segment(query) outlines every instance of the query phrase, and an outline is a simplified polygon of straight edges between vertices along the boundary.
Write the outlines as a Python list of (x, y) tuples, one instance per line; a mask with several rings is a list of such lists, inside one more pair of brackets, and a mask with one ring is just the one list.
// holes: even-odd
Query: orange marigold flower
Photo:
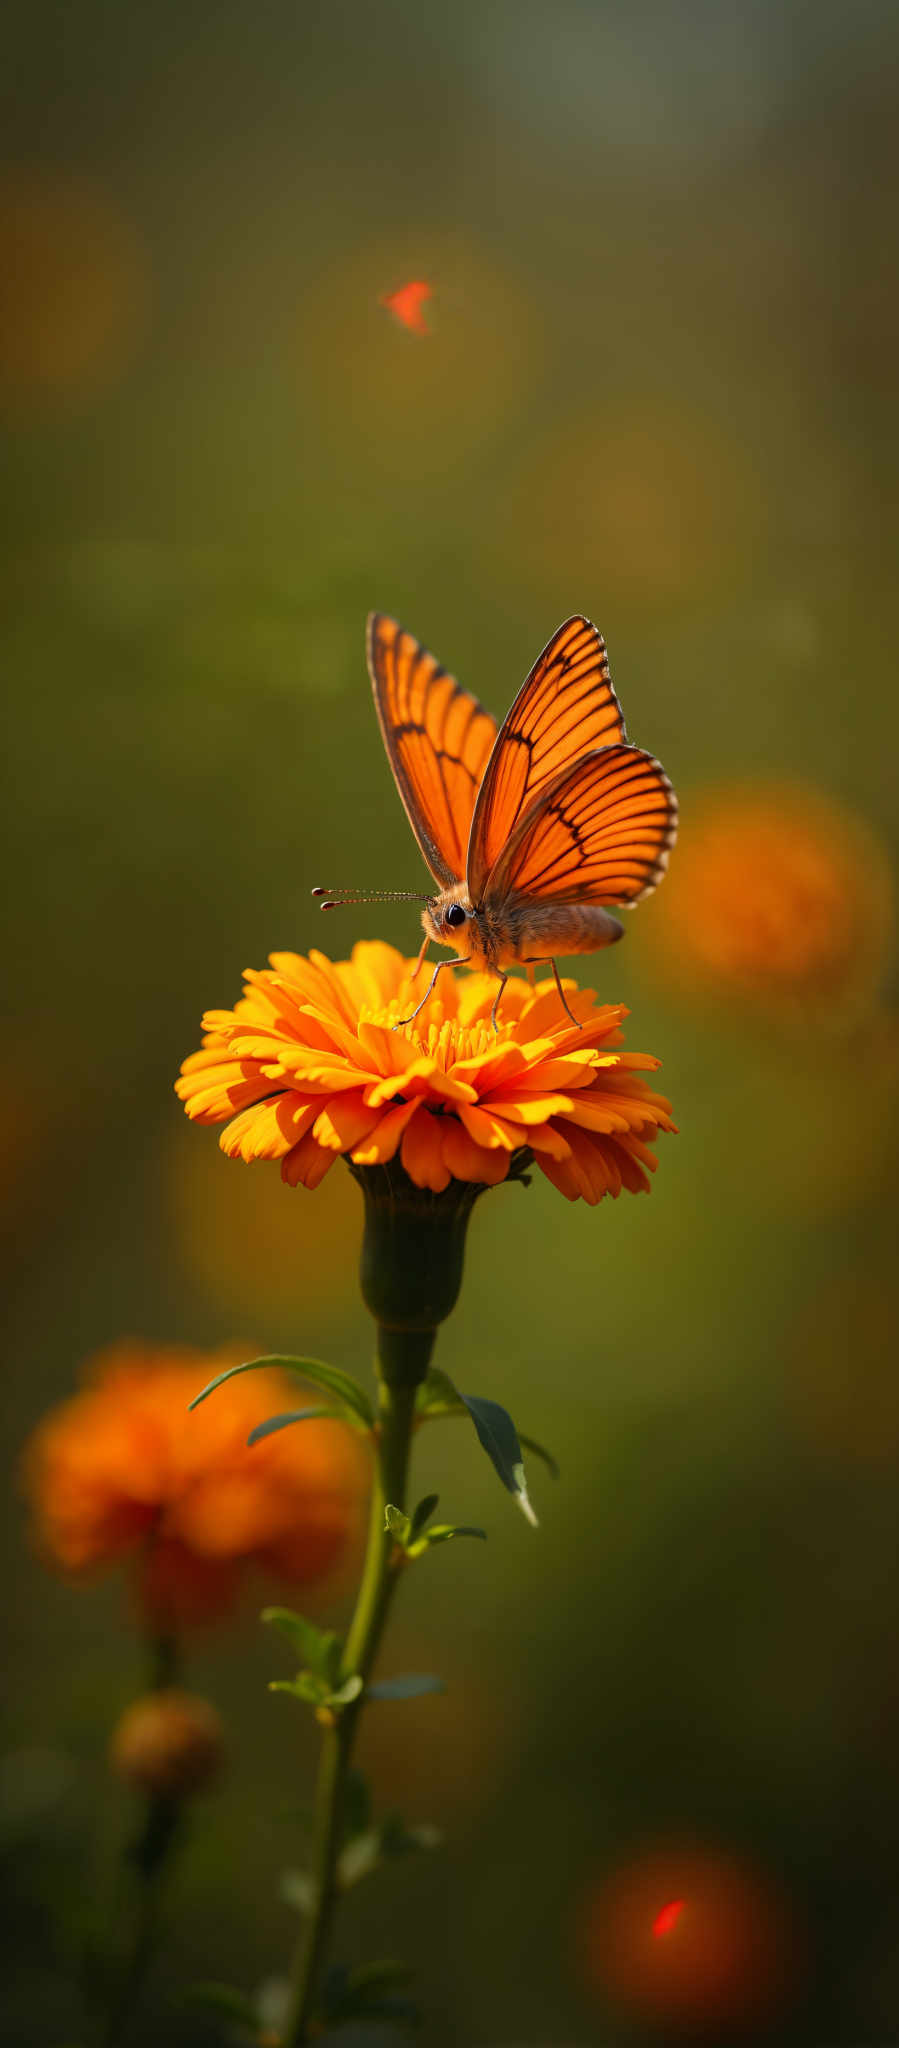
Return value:
[(254, 1563), (287, 1581), (304, 1583), (320, 1579), (337, 1563), (356, 1530), (365, 1483), (363, 1454), (351, 1430), (331, 1419), (308, 1421), (247, 1446), (249, 1432), (270, 1414), (296, 1406), (297, 1385), (265, 1370), (230, 1380), (199, 1411), (189, 1414), (187, 1405), (212, 1377), (240, 1359), (233, 1351), (214, 1354), (128, 1343), (118, 1345), (95, 1361), (85, 1388), (44, 1417), (26, 1447), (25, 1476), (38, 1544), (47, 1561), (76, 1576), (131, 1558), (136, 1568), (139, 1604), (146, 1619), (160, 1628), (214, 1618), (232, 1606), (243, 1566)]
[(882, 969), (893, 916), (890, 869), (883, 848), (863, 822), (819, 792), (788, 786), (759, 785), (718, 789), (687, 810), (675, 868), (665, 892), (664, 917), (656, 927), (673, 979), (700, 979), (740, 995), (781, 996), (795, 1003), (825, 1000), (830, 1011), (850, 1008), (873, 991)]
[(580, 1029), (565, 1016), (554, 982), (509, 981), (503, 993), (497, 1032), (490, 1021), (497, 980), (486, 973), (445, 971), (415, 1021), (404, 1023), (419, 999), (412, 976), (415, 963), (382, 942), (356, 944), (350, 961), (332, 962), (321, 954), (273, 953), (270, 970), (246, 972), (247, 992), (232, 1010), (207, 1012), (203, 1049), (186, 1059), (176, 1088), (191, 1119), (205, 1123), (229, 1122), (220, 1142), (229, 1157), (280, 1160), (283, 1180), (315, 1188), (341, 1153), (358, 1168), (387, 1163), (397, 1157), (415, 1185), (441, 1193), (452, 1180), (493, 1186), (508, 1177), (512, 1160), (528, 1153), (563, 1195), (595, 1204), (605, 1195), (646, 1190), (656, 1161), (649, 1147), (659, 1130), (674, 1130), (667, 1101), (650, 1090), (637, 1071), (659, 1066), (652, 1056), (621, 1051), (623, 1006), (597, 1005), (593, 993), (564, 984)]

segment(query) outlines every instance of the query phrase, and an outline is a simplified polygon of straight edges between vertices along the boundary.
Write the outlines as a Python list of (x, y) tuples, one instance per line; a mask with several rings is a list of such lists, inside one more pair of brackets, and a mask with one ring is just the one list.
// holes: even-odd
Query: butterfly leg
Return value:
[(491, 1020), (495, 1034), (498, 1034), (498, 1009), (509, 976), (496, 969), (500, 985), (492, 1007)]
[(456, 964), (455, 959), (451, 958), (438, 961), (424, 995), (415, 1009), (407, 1018), (399, 1020), (390, 1028), (394, 1030), (402, 1028), (414, 1021), (424, 1007), (432, 992), (440, 972), (445, 968)]
[(557, 988), (564, 1010), (571, 1021), (579, 1030), (583, 1028), (571, 1010), (567, 1002), (555, 959), (553, 957), (551, 964)]
[(413, 982), (416, 979), (423, 963), (430, 940), (427, 933), (423, 940), (416, 962), (415, 966), (410, 977)]

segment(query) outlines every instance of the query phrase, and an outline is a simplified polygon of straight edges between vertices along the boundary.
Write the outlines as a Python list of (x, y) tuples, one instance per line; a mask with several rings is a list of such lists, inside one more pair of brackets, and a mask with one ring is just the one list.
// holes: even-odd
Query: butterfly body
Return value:
[(676, 833), (677, 804), (671, 784), (657, 760), (629, 743), (620, 706), (611, 684), (604, 640), (590, 620), (575, 614), (558, 629), (532, 669), (501, 726), (405, 628), (377, 612), (368, 619), (368, 664), (385, 748), (416, 839), (437, 886), (421, 915), (426, 944), (432, 939), (472, 966), (495, 971), (501, 985), (493, 1011), (494, 1025), (508, 966), (549, 960), (567, 1011), (555, 957), (598, 950), (622, 937), (622, 927), (605, 906), (635, 904), (661, 880)]
[[(525, 964), (599, 949), (624, 936), (624, 927), (602, 907), (583, 904), (540, 904), (526, 897), (510, 897), (501, 904), (472, 907), (467, 886), (461, 881), (428, 902), (422, 914), (422, 928), (429, 939), (452, 950), (471, 967), (497, 971), (514, 964)], [(465, 913), (461, 922), (452, 914), (460, 908)]]

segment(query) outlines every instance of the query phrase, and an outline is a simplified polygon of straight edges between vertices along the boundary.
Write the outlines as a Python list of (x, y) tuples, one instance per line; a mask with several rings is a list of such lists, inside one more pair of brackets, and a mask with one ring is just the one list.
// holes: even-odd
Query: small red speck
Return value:
[(654, 1920), (652, 1927), (652, 1933), (655, 1938), (662, 1938), (671, 1932), (677, 1923), (686, 1903), (683, 1899), (676, 1899), (663, 1906)]
[(384, 295), (380, 303), (391, 311), (397, 320), (411, 332), (426, 335), (431, 331), (426, 323), (422, 309), (425, 302), (432, 297), (432, 286), (421, 279), (408, 282), (393, 293)]

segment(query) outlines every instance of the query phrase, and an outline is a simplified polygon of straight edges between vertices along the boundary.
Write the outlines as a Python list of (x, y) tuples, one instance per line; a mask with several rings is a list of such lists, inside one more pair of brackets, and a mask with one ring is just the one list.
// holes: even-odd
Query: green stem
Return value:
[[(141, 1829), (126, 1853), (133, 1874), (131, 1898), (122, 1887), (131, 1916), (129, 1946), (119, 1965), (102, 2035), (104, 2048), (116, 2048), (131, 2018), (156, 1946), (161, 1898), (181, 1820), (180, 1803), (169, 1795), (151, 1792), (146, 1798)], [(174, 1634), (161, 1634), (150, 1641), (149, 1691), (165, 1690), (174, 1684), (179, 1674), (180, 1648)]]
[[(393, 1564), (396, 1547), (385, 1527), (385, 1505), (405, 1506), (406, 1481), (417, 1388), (426, 1373), (435, 1336), (434, 1330), (404, 1330), (378, 1325), (379, 1404), (377, 1452), (366, 1554), (358, 1595), (343, 1654), (341, 1680), (358, 1674), (367, 1681), (377, 1654), (398, 1576)], [(337, 1864), (342, 1844), (345, 1788), (363, 1693), (325, 1727), (315, 1797), (313, 1851), (314, 1905), (297, 1952), (290, 2001), (282, 2038), (284, 2048), (296, 2048), (308, 2039), (309, 2022), (318, 1996), (338, 1901)]]

